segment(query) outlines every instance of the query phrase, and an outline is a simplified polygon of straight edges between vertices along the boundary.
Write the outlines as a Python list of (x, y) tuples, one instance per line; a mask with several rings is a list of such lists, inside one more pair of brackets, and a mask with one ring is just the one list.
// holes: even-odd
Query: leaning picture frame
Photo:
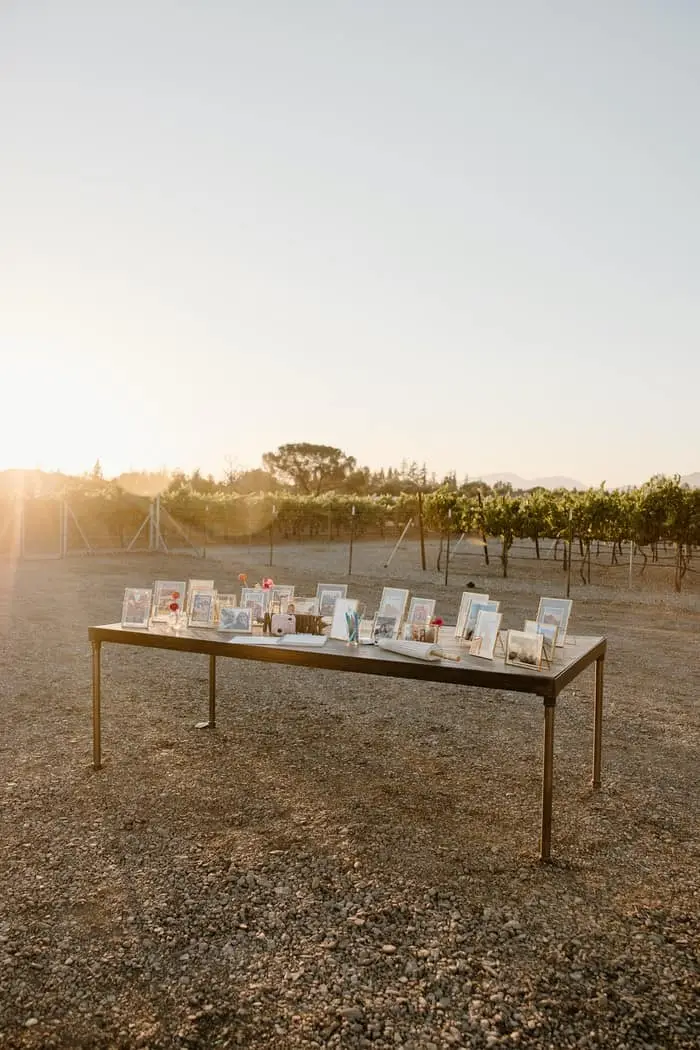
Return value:
[(536, 619), (537, 623), (556, 624), (557, 632), (556, 647), (564, 647), (573, 601), (569, 599), (541, 597), (539, 603)]
[(409, 593), (408, 589), (389, 587), (383, 587), (382, 593), (378, 610), (378, 616), (393, 616), (398, 617), (399, 622), (403, 621), (405, 615), (409, 597)]
[(318, 615), (318, 599), (314, 597), (298, 596), (292, 595), (288, 602), (286, 611), (300, 615), (313, 616)]
[(522, 667), (532, 670), (541, 670), (542, 662), (543, 644), (544, 640), (542, 634), (533, 634), (522, 631), (511, 630), (507, 632), (505, 664)]
[(455, 639), (464, 639), (465, 635), (467, 622), (471, 605), (475, 601), (485, 602), (489, 600), (489, 595), (484, 593), (467, 592), (462, 592), (455, 630)]
[(347, 584), (319, 583), (317, 587), (316, 597), (318, 602), (318, 615), (332, 618), (334, 612), (335, 604), (337, 599), (347, 597)]
[(190, 579), (187, 582), (186, 597), (186, 604), (185, 608), (189, 617), (192, 595), (196, 592), (213, 592), (215, 589), (215, 580), (206, 580)]
[(241, 588), (240, 605), (243, 608), (249, 608), (253, 610), (253, 619), (259, 622), (263, 621), (267, 607), (268, 597), (269, 591), (263, 590), (256, 588)]
[(470, 605), (467, 620), (464, 631), (463, 638), (468, 641), (472, 639), (479, 613), (482, 612), (499, 612), (500, 608), (500, 602), (493, 600), (479, 601), (473, 600)]
[(397, 639), (401, 619), (397, 616), (378, 613), (374, 618), (373, 633), (372, 632), (373, 641), (376, 642), (380, 639)]
[(250, 608), (243, 608), (239, 606), (234, 605), (220, 607), (219, 616), (218, 630), (222, 632), (251, 634), (253, 627), (253, 610)]
[(269, 596), (268, 603), (270, 607), (276, 604), (280, 605), (279, 612), (286, 612), (288, 603), (293, 597), (295, 588), (294, 585), (275, 585), (269, 591)]
[(152, 596), (152, 589), (126, 588), (122, 605), (121, 626), (127, 628), (148, 628), (151, 614)]
[(500, 626), (502, 619), (502, 613), (495, 611), (487, 611), (482, 609), (478, 613), (469, 649), (470, 655), (488, 659), (493, 659)]
[(541, 634), (543, 637), (543, 654), (546, 660), (550, 663), (554, 660), (555, 654), (556, 641), (558, 633), (558, 628), (556, 624), (551, 623), (541, 623), (535, 620), (526, 620), (524, 626), (525, 633)]
[(424, 625), (429, 624), (434, 615), (436, 603), (436, 599), (424, 598), (414, 596), (411, 598), (406, 619), (406, 624), (415, 625)]
[(184, 580), (177, 581), (167, 580), (156, 580), (153, 587), (152, 622), (168, 622), (173, 614), (179, 615), (185, 607), (186, 584)]
[(189, 598), (189, 609), (187, 622), (189, 627), (211, 627), (216, 625), (217, 615), (216, 592), (208, 589), (199, 590), (193, 589)]

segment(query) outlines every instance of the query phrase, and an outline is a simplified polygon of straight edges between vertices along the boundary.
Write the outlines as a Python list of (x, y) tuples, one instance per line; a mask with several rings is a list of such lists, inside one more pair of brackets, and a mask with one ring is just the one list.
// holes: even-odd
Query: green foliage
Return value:
[(347, 455), (337, 448), (304, 442), (279, 446), (276, 453), (270, 452), (263, 455), (263, 463), (270, 474), (281, 482), (293, 485), (299, 492), (305, 495), (317, 496), (324, 492), (341, 488), (356, 467), (355, 459)]

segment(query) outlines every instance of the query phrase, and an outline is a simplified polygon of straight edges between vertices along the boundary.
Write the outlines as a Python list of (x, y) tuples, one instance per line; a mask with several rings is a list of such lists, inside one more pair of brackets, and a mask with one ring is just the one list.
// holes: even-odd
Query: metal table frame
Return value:
[(426, 662), (383, 651), (375, 646), (353, 646), (330, 640), (321, 648), (293, 648), (283, 645), (255, 645), (237, 644), (211, 630), (199, 629), (173, 629), (163, 625), (153, 625), (148, 630), (122, 628), (120, 624), (89, 627), (88, 634), (92, 647), (92, 690), (93, 768), (101, 769), (101, 649), (103, 642), (209, 655), (209, 718), (201, 727), (216, 728), (216, 658), (220, 657), (453, 684), (521, 692), (541, 696), (544, 704), (544, 728), (540, 860), (551, 861), (554, 719), (557, 696), (587, 667), (595, 663), (592, 787), (598, 790), (601, 785), (601, 764), (604, 667), (607, 643), (604, 637), (579, 637), (568, 639), (566, 645), (558, 649), (551, 667), (538, 671), (505, 664), (502, 657), (490, 661), (464, 655), (460, 661)]

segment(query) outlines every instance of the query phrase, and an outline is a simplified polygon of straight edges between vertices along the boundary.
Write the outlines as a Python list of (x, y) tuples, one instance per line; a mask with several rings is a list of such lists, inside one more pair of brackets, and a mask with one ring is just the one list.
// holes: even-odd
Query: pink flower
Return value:
[(262, 583), (262, 590), (268, 590), (274, 588), (274, 580), (270, 578), (263, 578)]

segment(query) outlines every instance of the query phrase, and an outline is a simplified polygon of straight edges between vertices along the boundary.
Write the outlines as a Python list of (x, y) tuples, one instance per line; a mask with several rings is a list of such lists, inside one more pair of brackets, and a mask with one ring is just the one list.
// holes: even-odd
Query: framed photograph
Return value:
[(190, 593), (189, 602), (188, 627), (209, 627), (215, 625), (217, 608), (216, 603), (216, 592), (209, 590), (195, 590)]
[(383, 590), (378, 611), (378, 615), (383, 616), (393, 616), (398, 617), (399, 621), (403, 620), (409, 596), (409, 591), (400, 588), (384, 587)]
[(503, 614), (495, 611), (482, 610), (478, 613), (469, 649), (470, 655), (489, 659), (493, 659), (500, 626)]
[(268, 608), (275, 607), (275, 611), (282, 613), (287, 612), (287, 606), (294, 594), (294, 585), (282, 585), (275, 586), (268, 591), (269, 596), (268, 601)]
[(122, 608), (121, 623), (122, 627), (139, 628), (148, 628), (151, 611), (152, 595), (152, 589), (144, 589), (126, 588), (124, 594)]
[(543, 639), (542, 634), (530, 634), (523, 631), (510, 630), (507, 634), (505, 663), (511, 665), (523, 667), (532, 670), (540, 670), (542, 661)]
[(233, 605), (220, 607), (219, 616), (218, 630), (233, 633), (242, 633), (251, 634), (253, 627), (253, 613), (251, 609)]
[(538, 623), (553, 624), (557, 625), (557, 632), (556, 647), (564, 646), (571, 611), (573, 603), (571, 599), (549, 598), (543, 596), (540, 600), (536, 619)]
[(190, 579), (187, 581), (186, 600), (186, 610), (189, 617), (192, 595), (196, 592), (213, 592), (215, 588), (214, 580), (204, 580)]
[(318, 599), (314, 597), (292, 596), (287, 603), (287, 612), (303, 615), (315, 616), (318, 615)]
[(318, 615), (325, 617), (332, 617), (337, 599), (347, 597), (347, 585), (333, 584), (324, 584), (320, 583), (317, 585)]
[(238, 599), (235, 593), (217, 592), (216, 599), (217, 610), (220, 612), (221, 608), (225, 606), (232, 607), (237, 607), (239, 604)]
[(472, 639), (474, 632), (478, 616), (480, 612), (498, 612), (500, 608), (500, 602), (492, 600), (480, 601), (473, 600), (469, 608), (464, 634), (464, 638), (469, 641)]
[(348, 641), (349, 636), (348, 625), (346, 618), (346, 613), (357, 613), (359, 603), (357, 599), (339, 598), (335, 603), (332, 623), (329, 634), (331, 638), (344, 641)]
[(455, 630), (455, 637), (460, 639), (465, 637), (467, 621), (471, 604), (474, 601), (484, 602), (489, 600), (489, 595), (480, 593), (468, 592), (463, 592), (461, 598)]
[(253, 588), (244, 588), (241, 590), (240, 607), (252, 609), (253, 615), (253, 619), (258, 622), (263, 621), (267, 606), (267, 598), (269, 591)]
[(438, 627), (427, 622), (420, 623), (412, 623), (408, 620), (404, 625), (401, 632), (401, 636), (403, 640), (430, 643), (436, 643), (438, 636)]
[(411, 598), (406, 621), (407, 624), (418, 625), (424, 625), (429, 624), (434, 615), (436, 600), (426, 598), (414, 597)]
[(553, 661), (555, 654), (556, 641), (558, 633), (558, 629), (556, 624), (544, 623), (539, 623), (533, 620), (526, 620), (524, 627), (525, 633), (540, 634), (543, 636), (543, 653), (545, 657), (550, 663)]
[(155, 580), (153, 591), (152, 622), (168, 622), (171, 615), (181, 613), (185, 607), (186, 581), (177, 581)]
[(398, 634), (400, 620), (398, 616), (386, 615), (379, 613), (374, 617), (373, 638), (375, 642), (380, 639), (384, 639), (389, 638), (393, 639), (397, 638)]

